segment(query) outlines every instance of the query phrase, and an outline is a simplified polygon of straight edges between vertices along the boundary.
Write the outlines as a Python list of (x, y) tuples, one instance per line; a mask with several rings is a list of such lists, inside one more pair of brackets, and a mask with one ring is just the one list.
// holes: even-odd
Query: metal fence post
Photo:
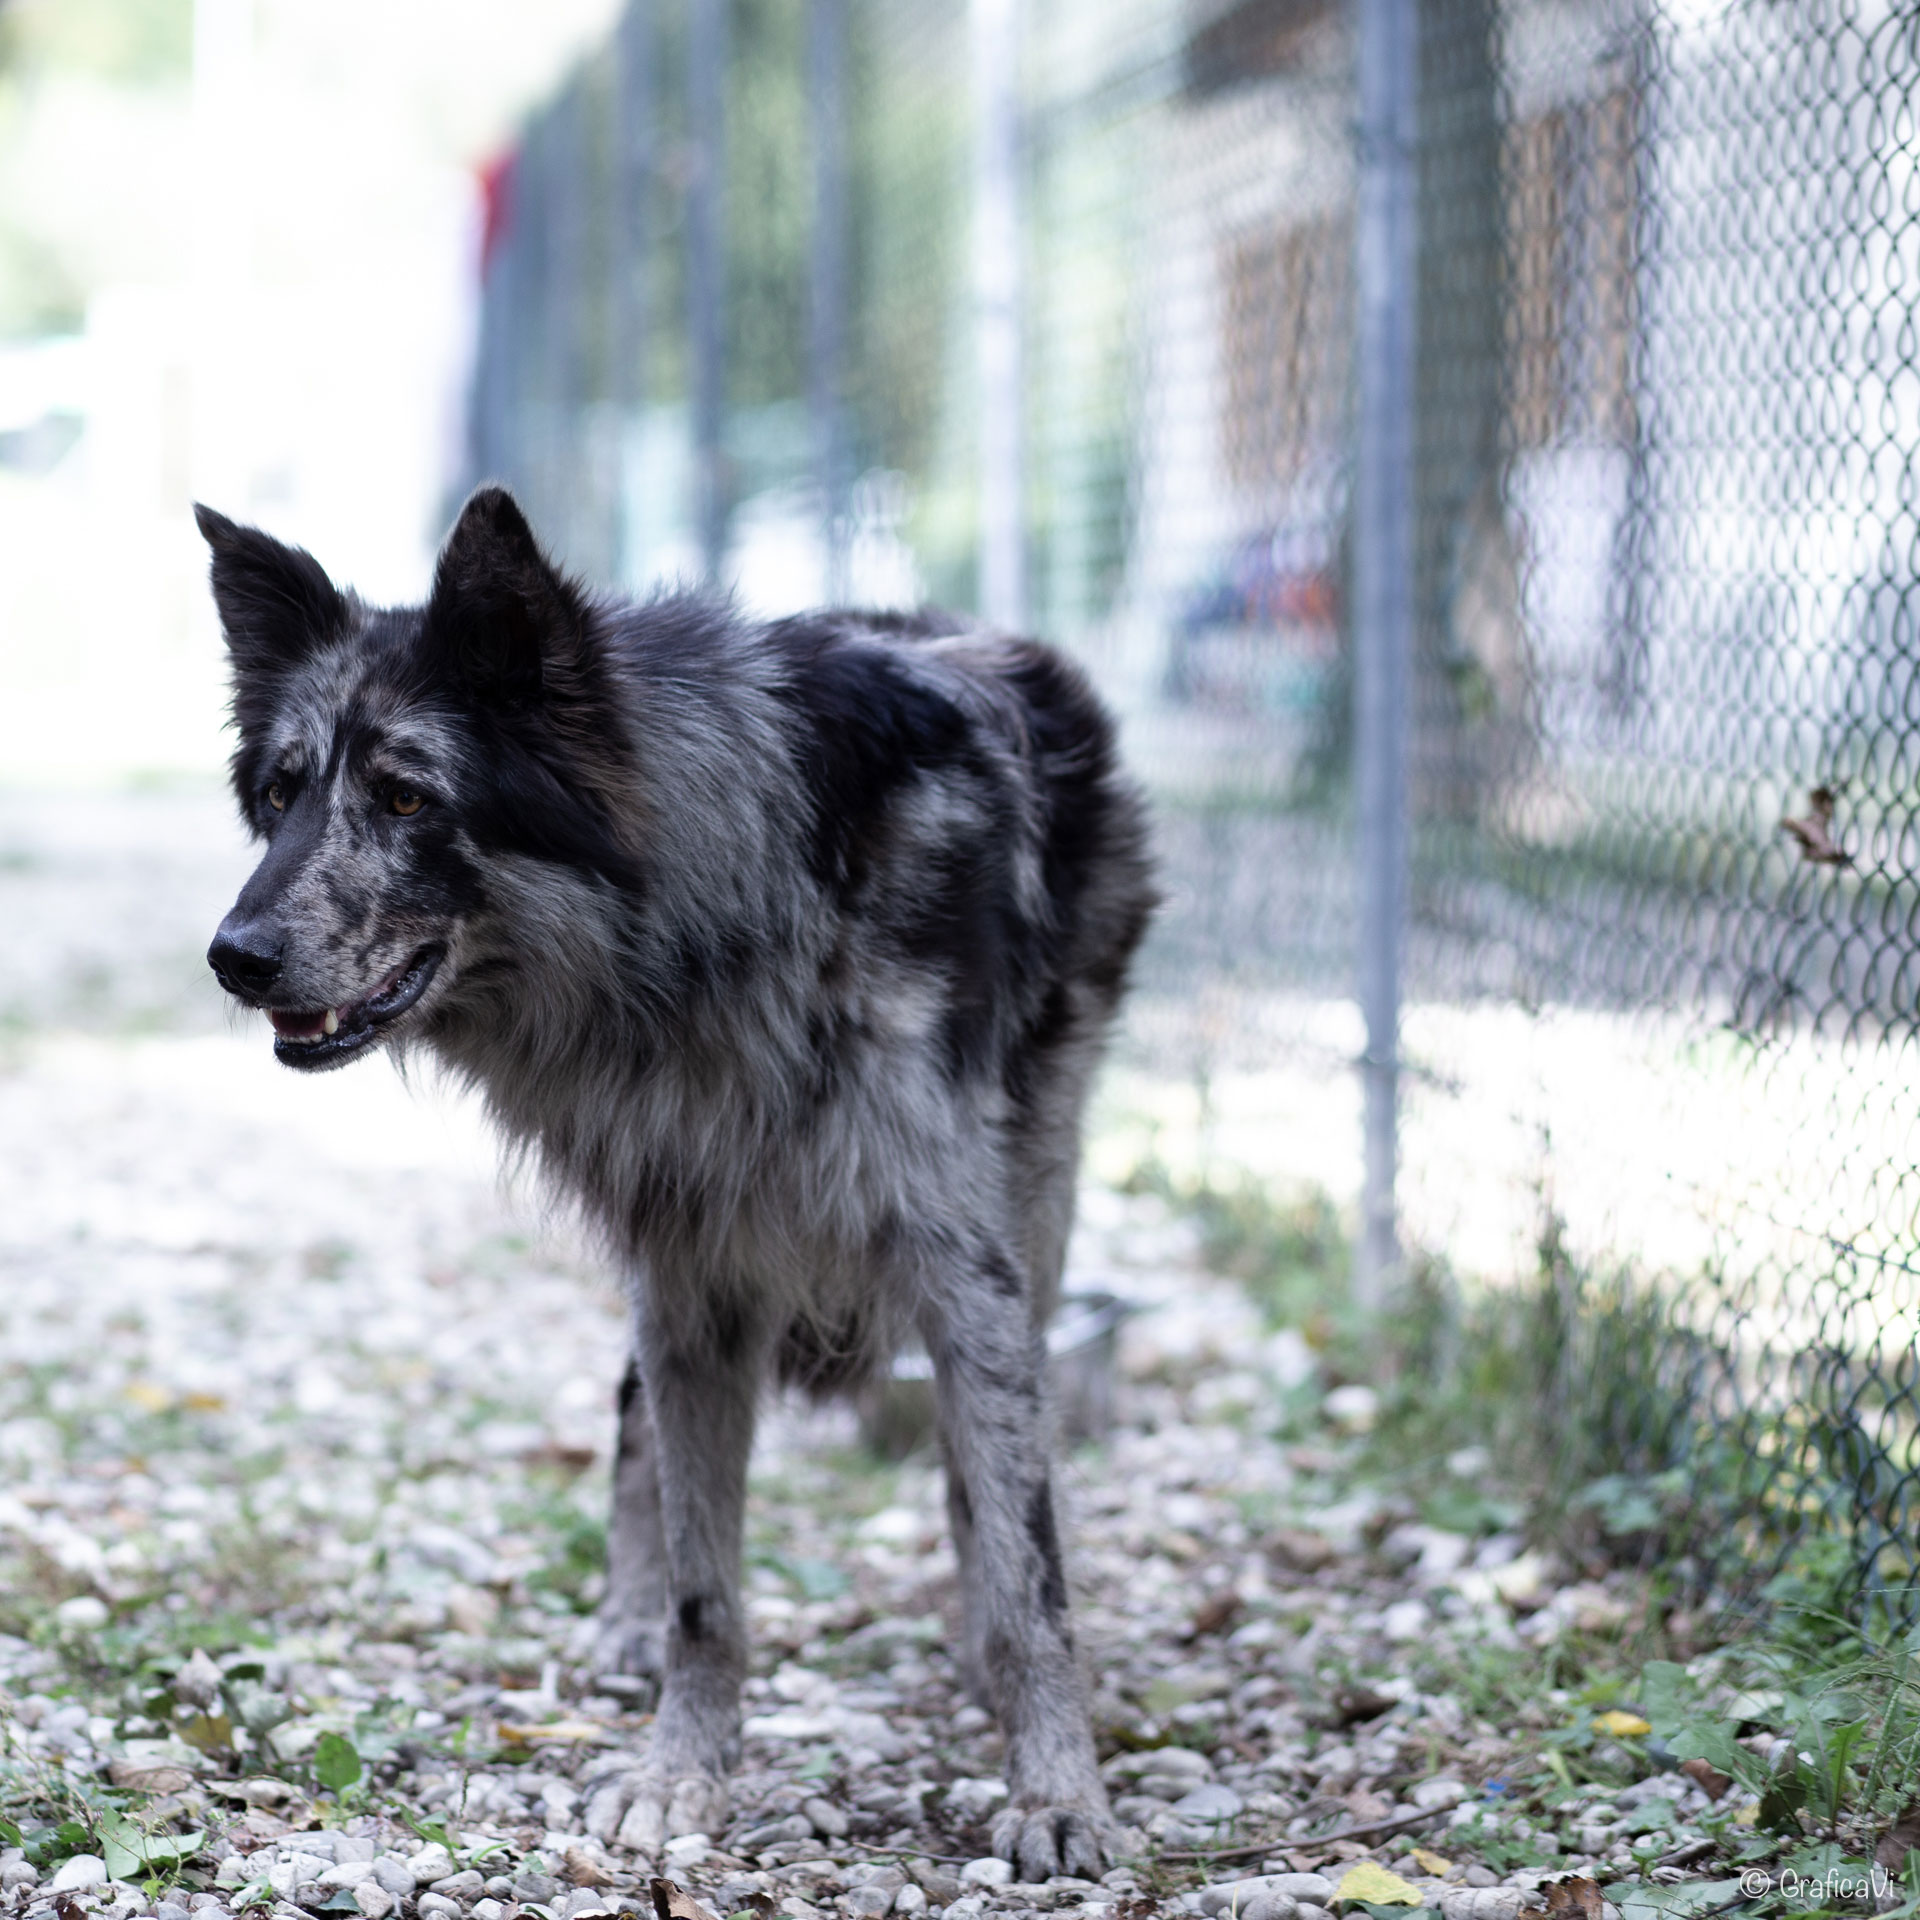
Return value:
[(1353, 626), (1360, 916), (1359, 990), (1365, 1025), (1363, 1222), (1354, 1289), (1361, 1305), (1378, 1309), (1392, 1289), (1400, 1265), (1395, 1205), (1400, 984), (1407, 915), (1409, 686), (1413, 655), (1414, 437), (1417, 243), (1415, 150), (1418, 55), (1418, 0), (1358, 0), (1360, 118), (1357, 229), (1358, 404), (1353, 553)]
[(546, 185), (551, 254), (547, 288), (549, 369), (544, 382), (540, 448), (540, 482), (545, 509), (564, 530), (565, 550), (576, 565), (582, 564), (591, 489), (587, 464), (578, 457), (582, 437), (579, 424), (589, 385), (586, 375), (585, 272), (588, 238), (588, 161), (583, 82), (577, 73), (549, 110), (547, 133), (549, 156)]
[(826, 566), (825, 596), (829, 604), (843, 603), (849, 592), (846, 453), (842, 401), (842, 377), (847, 298), (846, 24), (845, 0), (809, 0), (809, 102), (814, 155), (814, 199), (810, 259), (809, 397)]
[(717, 582), (724, 554), (728, 502), (723, 449), (725, 344), (724, 169), (728, 0), (690, 0), (687, 78), (691, 153), (687, 197), (687, 271), (692, 431), (696, 492), (696, 529), (706, 581)]
[(654, 29), (650, 0), (630, 0), (618, 25), (615, 112), (615, 190), (610, 226), (611, 241), (613, 396), (619, 412), (622, 451), (611, 501), (613, 539), (610, 553), (620, 579), (637, 586), (644, 556), (638, 551), (625, 500), (624, 449), (635, 411), (648, 398), (644, 362), (649, 342), (655, 156)]
[(1017, 631), (1026, 621), (1021, 297), (1020, 116), (1019, 110), (1020, 0), (971, 0), (975, 102), (974, 299), (980, 397), (980, 614), (991, 625)]

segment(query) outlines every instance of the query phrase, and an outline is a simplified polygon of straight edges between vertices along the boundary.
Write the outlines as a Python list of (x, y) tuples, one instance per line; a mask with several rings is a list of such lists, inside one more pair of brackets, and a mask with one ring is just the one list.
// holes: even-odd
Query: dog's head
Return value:
[(469, 500), (441, 554), (426, 607), (376, 610), (336, 587), (312, 556), (200, 506), (195, 515), (212, 551), (212, 586), (231, 659), (238, 744), (231, 779), (246, 822), (267, 850), (211, 944), (208, 960), (228, 993), (271, 1016), (281, 1061), (309, 1071), (343, 1064), (383, 1040), (416, 1030), (456, 1002), (463, 974), (474, 975), (498, 893), (531, 863), (599, 885), (616, 876), (623, 857), (610, 832), (607, 799), (622, 751), (589, 604), (546, 559), (510, 495), (488, 487)]

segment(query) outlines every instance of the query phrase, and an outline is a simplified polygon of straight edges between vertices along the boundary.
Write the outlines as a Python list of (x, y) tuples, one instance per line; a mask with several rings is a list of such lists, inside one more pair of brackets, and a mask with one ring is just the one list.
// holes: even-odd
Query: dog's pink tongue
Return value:
[(302, 1039), (315, 1037), (324, 1030), (325, 1010), (311, 1012), (274, 1009), (270, 1011), (270, 1018), (277, 1034), (283, 1037)]

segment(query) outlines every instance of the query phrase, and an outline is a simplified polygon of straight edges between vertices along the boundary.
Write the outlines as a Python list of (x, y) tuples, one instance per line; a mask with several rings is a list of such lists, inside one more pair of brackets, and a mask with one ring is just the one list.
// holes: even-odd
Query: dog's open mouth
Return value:
[(445, 955), (445, 947), (430, 946), (418, 952), (362, 999), (346, 1005), (312, 1010), (269, 1008), (275, 1032), (275, 1055), (282, 1063), (306, 1070), (338, 1065), (373, 1043), (384, 1029), (417, 1003), (426, 990)]

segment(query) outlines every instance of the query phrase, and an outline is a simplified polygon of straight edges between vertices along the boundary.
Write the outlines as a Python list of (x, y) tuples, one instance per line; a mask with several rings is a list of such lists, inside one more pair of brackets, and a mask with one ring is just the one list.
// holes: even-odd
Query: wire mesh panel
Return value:
[[(1823, 1529), (1879, 1604), (1905, 1613), (1920, 1489), (1914, 1143), (1916, 794), (1920, 794), (1920, 349), (1915, 17), (1869, 0), (1419, 0), (1413, 262), (1411, 796), (1414, 824), (1401, 1147), (1403, 1236), (1494, 1286), (1548, 1275), (1610, 1396), (1584, 1405), (1588, 1468), (1654, 1491), (1706, 1580), (1751, 1581)], [(1355, 18), (1342, 0), (1023, 0), (1015, 67), (1018, 242), (1019, 367), (1017, 500), (1030, 624), (1085, 659), (1123, 716), (1130, 755), (1155, 788), (1169, 902), (1147, 956), (1108, 1119), (1142, 1149), (1356, 1193), (1359, 1158), (1352, 718), (1357, 127)], [(636, 0), (616, 37), (535, 120), (495, 188), (473, 413), (473, 469), (513, 480), (570, 561), (633, 587), (717, 571), (748, 605), (978, 603), (994, 374), (982, 370), (980, 6), (951, 0)], [(825, 165), (809, 146), (823, 111), (846, 116)]]
[[(1902, 130), (1912, 76), (1913, 22), (1864, 7), (1566, 8), (1518, 3), (1498, 22), (1500, 291), (1497, 332), (1467, 316), (1497, 376), (1465, 380), (1432, 444), (1485, 444), (1486, 508), (1426, 472), (1436, 563), (1424, 637), (1426, 803), (1417, 872), (1424, 941), (1415, 996), (1456, 1005), (1490, 995), (1534, 1010), (1513, 1047), (1561, 1227), (1588, 1262), (1635, 1260), (1671, 1304), (1697, 1418), (1681, 1430), (1621, 1434), (1621, 1465), (1711, 1474), (1708, 1449), (1733, 1447), (1745, 1462), (1721, 1552), (1760, 1570), (1812, 1524), (1836, 1525), (1869, 1588), (1909, 1582), (1915, 1514), (1911, 1128), (1898, 1092), (1912, 1027), (1904, 561), (1912, 545), (1911, 162)], [(1499, 1056), (1462, 1054), (1458, 1023), (1441, 1069), (1487, 1079)], [(1422, 329), (1459, 324), (1450, 301)]]

